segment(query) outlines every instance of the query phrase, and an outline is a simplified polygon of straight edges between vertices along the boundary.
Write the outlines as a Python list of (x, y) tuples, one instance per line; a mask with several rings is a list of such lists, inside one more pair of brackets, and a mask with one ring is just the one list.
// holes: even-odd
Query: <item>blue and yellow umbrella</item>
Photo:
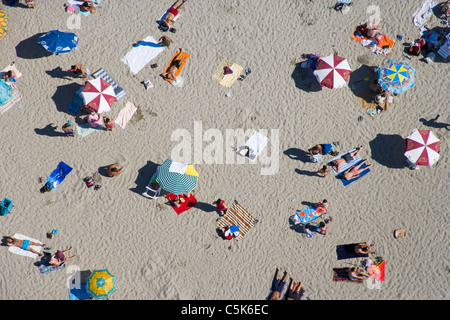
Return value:
[(392, 93), (401, 93), (414, 86), (414, 80), (415, 70), (405, 61), (401, 61), (389, 60), (385, 66), (378, 69), (378, 82), (381, 87), (386, 90)]
[(115, 276), (110, 273), (107, 269), (102, 270), (96, 270), (91, 274), (87, 280), (87, 291), (91, 294), (98, 299), (108, 299), (111, 295), (116, 289)]
[(4, 37), (6, 34), (7, 29), (8, 19), (7, 15), (0, 9), (0, 39)]
[(186, 164), (175, 162), (170, 159), (166, 159), (162, 165), (158, 167), (157, 172), (157, 176), (156, 180), (161, 187), (165, 190), (176, 195), (179, 195), (187, 193), (191, 191), (196, 187), (198, 179), (198, 174), (192, 164)]

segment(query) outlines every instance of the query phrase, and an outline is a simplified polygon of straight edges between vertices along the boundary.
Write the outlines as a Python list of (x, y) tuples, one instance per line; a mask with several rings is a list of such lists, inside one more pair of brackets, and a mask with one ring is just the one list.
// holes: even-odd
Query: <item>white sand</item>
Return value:
[[(287, 270), (296, 281), (303, 281), (310, 299), (448, 299), (449, 278), (448, 247), (449, 182), (448, 129), (425, 127), (418, 119), (441, 115), (439, 121), (449, 123), (449, 63), (426, 64), (414, 56), (409, 62), (417, 70), (415, 86), (397, 97), (393, 107), (372, 121), (349, 88), (308, 92), (298, 87), (298, 65), (302, 53), (332, 54), (334, 50), (347, 59), (354, 71), (366, 63), (372, 66), (382, 65), (390, 59), (402, 59), (403, 44), (397, 43), (390, 57), (378, 56), (349, 38), (356, 25), (365, 20), (366, 2), (357, 0), (345, 16), (333, 10), (334, 0), (215, 0), (189, 0), (175, 26), (177, 34), (167, 33), (175, 43), (153, 61), (159, 65), (157, 69), (145, 68), (134, 77), (121, 60), (134, 44), (149, 35), (159, 38), (162, 34), (155, 22), (171, 3), (167, 1), (132, 1), (104, 0), (99, 11), (82, 20), (81, 30), (73, 30), (80, 38), (77, 50), (73, 53), (28, 59), (23, 57), (42, 50), (34, 42), (16, 55), (16, 46), (22, 41), (53, 29), (68, 30), (62, 0), (38, 0), (36, 9), (2, 7), (9, 17), (8, 35), (0, 41), (0, 68), (14, 61), (24, 76), (17, 82), (23, 97), (22, 109), (12, 109), (0, 116), (0, 197), (13, 199), (15, 207), (11, 214), (1, 218), (2, 236), (21, 233), (45, 242), (54, 251), (72, 246), (79, 258), (69, 263), (70, 268), (41, 275), (31, 260), (0, 249), (0, 299), (68, 299), (67, 280), (77, 267), (81, 271), (107, 268), (117, 276), (117, 290), (110, 299), (266, 299), (276, 266)], [(195, 164), (200, 176), (196, 194), (199, 206), (178, 216), (162, 199), (150, 200), (141, 196), (154, 168), (168, 157), (177, 143), (170, 140), (173, 131), (184, 127), (193, 135), (194, 121), (201, 121), (204, 131), (213, 127), (225, 133), (225, 129), (279, 129), (279, 171), (274, 175), (260, 175), (262, 164)], [(104, 67), (129, 94), (114, 105), (110, 115), (115, 118), (128, 100), (140, 108), (124, 131), (118, 125), (113, 132), (96, 132), (85, 138), (52, 136), (40, 130), (53, 123), (59, 134), (65, 121), (77, 119), (66, 111), (74, 93), (71, 83), (82, 84), (83, 80), (54, 78), (45, 72), (60, 66), (64, 70), (79, 61), (94, 71)], [(320, 165), (292, 159), (286, 154), (289, 149), (306, 150), (315, 144), (339, 141), (338, 151), (345, 151), (362, 144), (367, 148), (361, 154), (373, 164), (371, 173), (345, 188), (331, 173), (325, 179), (303, 173), (316, 171)], [(386, 279), (379, 290), (360, 285), (332, 282), (332, 268), (359, 263), (359, 259), (336, 261), (336, 245), (361, 241), (375, 243), (377, 252), (386, 260)], [(220, 196), (230, 205), (236, 199), (261, 222), (239, 242), (222, 240), (216, 233), (217, 214), (209, 205)], [(441, 158), (435, 166), (414, 171), (404, 167), (403, 140), (414, 128), (431, 129), (441, 140)], [(382, 32), (393, 38), (399, 33), (412, 40), (419, 37), (418, 29), (412, 25), (412, 14), (421, 6), (422, 0), (402, 1), (377, 0), (385, 25)], [(289, 217), (306, 206), (303, 202), (318, 202), (324, 198), (330, 202), (329, 214), (333, 219), (326, 237), (318, 235), (309, 240), (290, 227)], [(223, 57), (253, 71), (247, 79), (235, 83), (229, 91), (210, 78)], [(179, 46), (192, 55), (180, 74), (185, 78), (183, 89), (175, 88), (158, 77)], [(116, 160), (125, 163), (125, 173), (113, 179), (103, 178), (103, 187), (97, 191), (87, 188), (82, 179)], [(38, 178), (48, 176), (62, 160), (74, 169), (56, 191), (41, 194)], [(406, 228), (408, 237), (397, 241), (392, 234), (396, 228)], [(148, 78), (156, 87), (146, 92), (141, 82)], [(44, 234), (54, 228), (61, 230), (51, 241)], [(428, 23), (437, 27), (439, 20), (433, 16)]]

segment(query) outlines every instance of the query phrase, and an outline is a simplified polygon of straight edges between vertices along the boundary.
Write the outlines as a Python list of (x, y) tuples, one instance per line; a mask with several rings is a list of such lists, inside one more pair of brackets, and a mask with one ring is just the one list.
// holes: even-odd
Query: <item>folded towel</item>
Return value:
[[(16, 247), (9, 247), (8, 251), (12, 253), (24, 256), (31, 258), (36, 258), (38, 255), (30, 251), (21, 249), (22, 248)], [(32, 238), (21, 234), (14, 234), (13, 237), (20, 240), (29, 240), (29, 241), (42, 244), (42, 242), (38, 240)], [(41, 252), (42, 248), (42, 246), (37, 246), (31, 245), (29, 246), (37, 252)]]
[(126, 106), (120, 110), (119, 114), (114, 122), (122, 128), (125, 129), (126, 126), (134, 114), (137, 110), (137, 109), (131, 102), (127, 102)]
[(128, 52), (122, 60), (125, 64), (129, 66), (131, 73), (135, 75), (140, 71), (152, 60), (165, 50), (152, 36), (148, 36), (143, 40), (138, 43), (135, 47)]
[(424, 1), (421, 6), (413, 15), (413, 24), (417, 27), (421, 27), (426, 24), (428, 18), (432, 15), (433, 11), (432, 9), (437, 5), (435, 1), (433, 0), (424, 0)]

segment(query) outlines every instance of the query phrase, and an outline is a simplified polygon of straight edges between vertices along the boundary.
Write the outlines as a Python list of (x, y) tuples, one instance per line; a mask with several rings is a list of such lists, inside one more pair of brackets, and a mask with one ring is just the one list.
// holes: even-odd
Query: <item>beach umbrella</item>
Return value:
[(350, 67), (348, 63), (347, 59), (338, 56), (333, 54), (319, 59), (317, 66), (313, 73), (316, 77), (319, 83), (323, 86), (325, 86), (331, 89), (336, 88), (344, 87), (350, 75), (351, 71)]
[(46, 50), (50, 52), (57, 53), (57, 54), (71, 52), (75, 50), (77, 46), (79, 38), (76, 34), (67, 32), (63, 32), (58, 30), (52, 30), (39, 38), (38, 43)]
[(386, 90), (392, 93), (396, 94), (401, 93), (414, 86), (414, 76), (416, 71), (405, 61), (401, 61), (389, 60), (387, 64), (384, 67), (378, 68), (378, 82), (381, 87)]
[(416, 165), (425, 166), (430, 166), (437, 162), (440, 156), (440, 140), (429, 130), (422, 130), (414, 129), (411, 134), (405, 139), (406, 145), (406, 150), (404, 154), (412, 164)]
[(98, 299), (108, 299), (111, 295), (116, 289), (115, 276), (110, 273), (107, 269), (102, 270), (96, 270), (91, 274), (87, 280), (87, 291), (91, 294)]
[(106, 112), (110, 111), (112, 106), (113, 102), (117, 100), (114, 90), (113, 86), (108, 82), (102, 78), (96, 78), (98, 79), (90, 80), (86, 81), (85, 86), (81, 93), (85, 104), (88, 108), (95, 112), (99, 113)]
[(0, 9), (0, 39), (4, 37), (6, 34), (7, 29), (8, 19), (7, 15)]
[(186, 164), (172, 161), (171, 159), (166, 159), (162, 165), (158, 167), (156, 180), (161, 187), (163, 189), (171, 193), (178, 195), (184, 194), (191, 191), (196, 187), (198, 179), (198, 174), (192, 164)]
[(6, 83), (2, 78), (0, 81), (0, 106), (4, 105), (12, 99), (12, 90), (11, 86)]

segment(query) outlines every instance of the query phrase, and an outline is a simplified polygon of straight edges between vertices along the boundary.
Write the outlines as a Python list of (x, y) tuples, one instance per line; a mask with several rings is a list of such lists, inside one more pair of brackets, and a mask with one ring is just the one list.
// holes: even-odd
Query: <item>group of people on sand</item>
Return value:
[[(85, 12), (92, 12), (96, 9), (102, 7), (98, 7), (98, 2), (90, 0), (85, 0), (79, 6), (80, 11)], [(36, 4), (37, 0), (25, 0), (25, 3), (28, 8), (30, 8), (34, 9), (36, 6)]]
[[(269, 296), (268, 300), (281, 300), (283, 291), (287, 281), (288, 276), (288, 272), (286, 269), (283, 276), (281, 279), (279, 278), (280, 268), (277, 268), (274, 277), (272, 281), (271, 292)], [(305, 290), (303, 286), (303, 282), (295, 282), (293, 278), (290, 278), (290, 283), (287, 291), (285, 296), (285, 300), (301, 300), (301, 299), (305, 292)]]

